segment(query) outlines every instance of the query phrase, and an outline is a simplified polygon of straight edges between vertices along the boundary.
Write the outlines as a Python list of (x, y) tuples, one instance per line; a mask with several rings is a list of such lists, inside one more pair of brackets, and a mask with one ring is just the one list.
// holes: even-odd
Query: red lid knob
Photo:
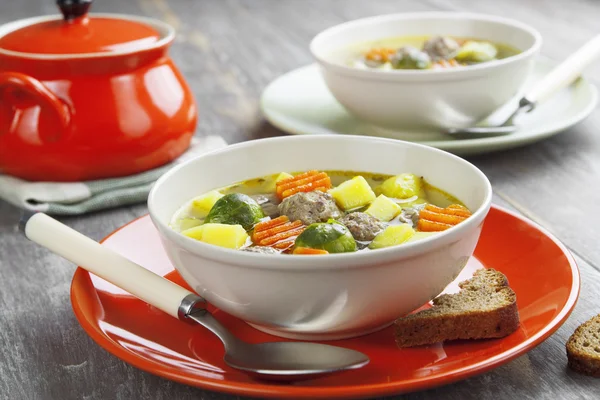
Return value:
[(86, 15), (90, 7), (93, 0), (57, 0), (57, 4), (66, 21), (70, 21), (84, 16)]

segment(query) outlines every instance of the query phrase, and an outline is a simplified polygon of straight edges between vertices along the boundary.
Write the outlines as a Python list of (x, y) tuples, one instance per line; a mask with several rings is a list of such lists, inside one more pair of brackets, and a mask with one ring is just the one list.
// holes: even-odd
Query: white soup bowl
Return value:
[[(530, 73), (542, 43), (542, 37), (534, 28), (514, 20), (488, 15), (454, 12), (426, 12), (386, 15), (366, 18), (348, 22), (326, 29), (314, 37), (310, 44), (310, 50), (320, 66), (323, 78), (331, 93), (351, 114), (384, 130), (411, 130), (420, 135), (446, 128), (458, 128), (472, 125), (493, 112), (519, 94)], [(388, 70), (372, 68), (361, 69), (348, 65), (348, 57), (353, 54), (353, 46), (372, 41), (405, 36), (430, 36), (446, 35), (500, 43), (519, 50), (518, 54), (506, 58), (468, 66), (442, 69), (416, 70)]]
[[(378, 330), (390, 325), (397, 317), (407, 314), (438, 295), (456, 278), (473, 252), (491, 203), (492, 193), (491, 185), (483, 173), (470, 163), (447, 152), (416, 144), (388, 139), (347, 136), (312, 136), (271, 138), (246, 142), (208, 153), (174, 167), (157, 181), (149, 196), (149, 211), (169, 258), (183, 278), (196, 292), (218, 308), (249, 323), (260, 330), (283, 337), (307, 340), (324, 340), (354, 337)], [(175, 212), (190, 199), (214, 189), (245, 180), (284, 171), (303, 171), (311, 169), (328, 170), (346, 170), (387, 174), (410, 172), (424, 177), (430, 184), (455, 196), (473, 211), (473, 215), (457, 226), (422, 240), (398, 246), (363, 252), (305, 256), (261, 254), (228, 249), (196, 241), (171, 229), (169, 223)]]

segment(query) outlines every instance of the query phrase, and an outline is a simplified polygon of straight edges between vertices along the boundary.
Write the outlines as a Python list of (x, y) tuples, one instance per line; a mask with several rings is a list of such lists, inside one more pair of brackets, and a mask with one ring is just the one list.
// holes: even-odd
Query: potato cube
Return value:
[(268, 192), (275, 192), (276, 190), (276, 184), (281, 181), (285, 179), (291, 178), (294, 176), (290, 174), (285, 172), (282, 172), (276, 176), (274, 180), (273, 180), (266, 186), (265, 190)]
[(385, 180), (377, 189), (378, 194), (383, 194), (387, 197), (401, 199), (407, 199), (417, 195), (420, 199), (426, 197), (422, 178), (410, 173), (404, 173)]
[(370, 244), (369, 247), (371, 249), (378, 249), (393, 246), (399, 245), (405, 242), (411, 238), (415, 233), (414, 229), (410, 225), (406, 224), (402, 224), (400, 225), (393, 225), (389, 226), (382, 232), (378, 234)]
[(394, 218), (400, 213), (402, 209), (399, 205), (389, 198), (382, 194), (377, 197), (366, 210), (365, 213), (369, 214), (383, 222), (389, 222)]
[(205, 218), (208, 214), (210, 210), (213, 206), (220, 198), (224, 196), (223, 194), (215, 190), (214, 190), (202, 195), (197, 197), (193, 199), (191, 204), (190, 211), (190, 215), (197, 218)]
[(198, 219), (192, 218), (184, 218), (179, 221), (179, 230), (181, 231), (189, 229), (198, 226), (202, 224), (202, 221)]
[(413, 236), (408, 239), (407, 242), (411, 242), (421, 240), (436, 234), (440, 232), (426, 232), (416, 231)]
[(340, 207), (344, 210), (350, 210), (365, 206), (375, 200), (376, 196), (372, 189), (364, 177), (360, 176), (355, 177), (342, 183), (338, 186), (330, 190), (329, 192), (333, 197), (338, 205)]
[(215, 223), (209, 223), (188, 229), (182, 232), (182, 234), (191, 238), (210, 244), (232, 249), (239, 249), (248, 241), (249, 236), (241, 225), (231, 225)]

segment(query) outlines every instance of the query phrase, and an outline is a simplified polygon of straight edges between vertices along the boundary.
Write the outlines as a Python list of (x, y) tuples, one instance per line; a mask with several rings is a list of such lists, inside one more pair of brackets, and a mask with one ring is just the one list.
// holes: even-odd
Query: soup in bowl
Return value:
[(471, 38), (461, 38), (444, 35), (436, 35), (434, 36), (409, 36), (394, 38), (387, 38), (380, 40), (356, 45), (354, 49), (349, 49), (348, 65), (358, 68), (364, 68), (386, 70), (421, 70), (466, 67), (503, 59), (519, 54), (519, 50), (507, 45)]
[(189, 201), (173, 216), (170, 227), (186, 236), (207, 243), (227, 248), (266, 254), (321, 255), (375, 250), (419, 240), (451, 228), (473, 215), (459, 200), (431, 185), (422, 177), (407, 173), (394, 175), (347, 171), (310, 171), (291, 174), (283, 172), (244, 181), (197, 196)]
[(324, 81), (333, 95), (349, 112), (383, 130), (386, 135), (393, 136), (395, 131), (414, 130), (420, 135), (445, 129), (470, 126), (521, 94), (522, 89), (529, 76), (542, 43), (541, 35), (534, 29), (518, 21), (489, 15), (454, 12), (426, 12), (385, 15), (351, 21), (327, 29), (315, 36), (310, 45), (310, 49), (320, 67)]
[(191, 288), (215, 306), (265, 332), (284, 337), (308, 340), (323, 340), (353, 337), (381, 329), (435, 297), (456, 278), (473, 252), (491, 202), (491, 187), (485, 175), (470, 163), (451, 154), (429, 147), (395, 140), (348, 136), (283, 137), (246, 142), (206, 154), (177, 166), (160, 178), (151, 191), (148, 202), (150, 214), (171, 262)]

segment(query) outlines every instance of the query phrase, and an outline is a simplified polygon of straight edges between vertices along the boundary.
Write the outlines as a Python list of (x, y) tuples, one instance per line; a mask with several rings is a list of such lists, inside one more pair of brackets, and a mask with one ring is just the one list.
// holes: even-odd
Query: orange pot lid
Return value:
[(65, 19), (44, 21), (18, 29), (0, 37), (0, 49), (24, 53), (47, 54), (72, 54), (105, 53), (142, 50), (151, 46), (161, 39), (161, 34), (151, 25), (124, 18), (94, 17), (87, 14), (93, 0), (56, 0)]

